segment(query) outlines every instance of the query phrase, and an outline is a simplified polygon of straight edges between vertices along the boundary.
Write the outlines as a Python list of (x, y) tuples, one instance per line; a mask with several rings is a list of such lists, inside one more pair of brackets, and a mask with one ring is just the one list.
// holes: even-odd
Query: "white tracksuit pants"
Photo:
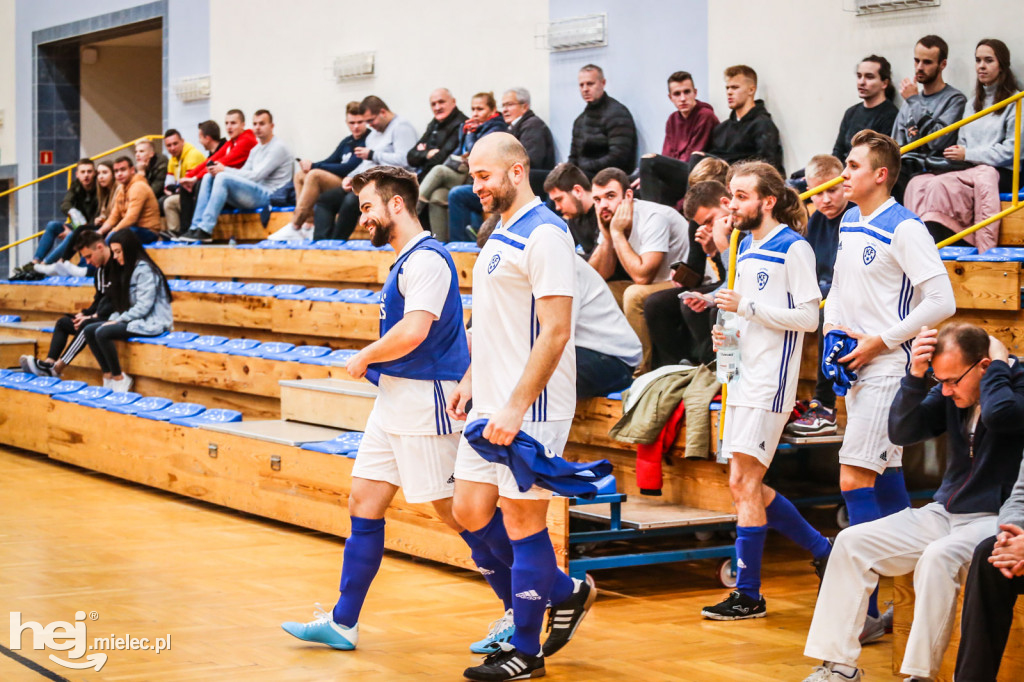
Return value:
[(933, 502), (920, 509), (907, 509), (887, 517), (843, 530), (836, 539), (817, 601), (804, 653), (814, 659), (856, 666), (861, 650), (859, 638), (867, 613), (869, 598), (877, 585), (879, 576), (898, 576), (914, 571), (915, 607), (912, 626), (901, 670), (903, 674), (931, 678), (938, 672), (954, 623), (957, 594), (977, 544), (997, 531), (996, 515), (991, 513), (949, 514), (941, 504)]

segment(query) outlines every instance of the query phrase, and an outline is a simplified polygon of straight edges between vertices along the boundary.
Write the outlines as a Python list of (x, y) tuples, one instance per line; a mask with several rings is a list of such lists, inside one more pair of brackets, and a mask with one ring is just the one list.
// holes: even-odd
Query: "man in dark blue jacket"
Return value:
[[(857, 660), (861, 649), (858, 635), (867, 610), (868, 600), (880, 576), (896, 576), (914, 571), (915, 611), (901, 671), (915, 679), (933, 679), (937, 674), (951, 633), (961, 575), (968, 569), (976, 545), (996, 532), (996, 514), (1011, 492), (1024, 448), (1024, 370), (1002, 343), (974, 325), (953, 323), (938, 331), (924, 328), (912, 344), (909, 368), (889, 412), (889, 436), (893, 443), (904, 446), (947, 434), (947, 466), (934, 502), (918, 509), (909, 508), (881, 519), (848, 528), (837, 537), (821, 587), (804, 654), (824, 662), (806, 680), (860, 680)], [(930, 387), (925, 376), (930, 370), (939, 385)]]

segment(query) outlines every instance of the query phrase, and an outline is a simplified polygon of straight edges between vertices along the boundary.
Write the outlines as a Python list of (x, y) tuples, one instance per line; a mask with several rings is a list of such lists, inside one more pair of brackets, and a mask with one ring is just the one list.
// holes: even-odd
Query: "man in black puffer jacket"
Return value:
[(626, 107), (605, 93), (605, 78), (601, 68), (591, 63), (581, 68), (578, 77), (581, 96), (587, 104), (584, 111), (574, 120), (571, 147), (567, 160), (578, 167), (590, 178), (602, 169), (610, 167), (619, 168), (629, 175), (636, 168), (637, 144), (637, 131), (632, 115)]
[[(755, 98), (757, 86), (757, 75), (753, 69), (743, 64), (725, 69), (727, 103), (731, 111), (729, 118), (721, 122), (714, 128), (709, 146), (703, 151), (705, 155), (717, 157), (731, 164), (741, 161), (756, 160), (767, 162), (778, 170), (784, 177), (783, 156), (779, 132), (762, 100)], [(694, 153), (692, 164), (701, 158)]]

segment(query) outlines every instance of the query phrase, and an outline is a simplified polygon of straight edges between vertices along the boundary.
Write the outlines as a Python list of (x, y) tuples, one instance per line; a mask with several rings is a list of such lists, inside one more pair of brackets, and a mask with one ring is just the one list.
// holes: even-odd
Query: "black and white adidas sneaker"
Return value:
[(702, 608), (701, 615), (707, 619), (725, 621), (759, 618), (766, 617), (766, 602), (763, 596), (755, 600), (736, 590), (731, 593), (727, 599), (716, 605)]
[(560, 603), (550, 606), (546, 631), (550, 633), (544, 643), (542, 649), (544, 656), (550, 656), (556, 653), (569, 642), (596, 599), (597, 591), (592, 578), (588, 573), (585, 580), (573, 579), (574, 585), (574, 591), (567, 599)]
[(534, 656), (519, 652), (513, 645), (506, 642), (498, 642), (499, 650), (488, 655), (481, 665), (468, 668), (464, 671), (464, 678), (484, 682), (501, 682), (515, 680), (521, 680), (545, 676), (544, 653)]

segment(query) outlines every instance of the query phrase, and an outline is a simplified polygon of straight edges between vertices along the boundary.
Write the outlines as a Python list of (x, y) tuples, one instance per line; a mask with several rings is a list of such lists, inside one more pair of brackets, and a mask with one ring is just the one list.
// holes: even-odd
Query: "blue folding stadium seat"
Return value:
[(7, 376), (13, 373), (14, 371), (15, 370), (7, 369), (0, 369), (0, 379), (2, 379)]
[(320, 301), (334, 301), (338, 300), (339, 293), (337, 289), (325, 287), (313, 287), (291, 294), (282, 294), (275, 296), (281, 300), (297, 300)]
[(614, 392), (607, 395), (606, 398), (612, 400), (617, 400), (621, 401), (622, 399), (622, 393), (620, 392)]
[(288, 244), (286, 248), (293, 250), (312, 250), (316, 249), (312, 240), (298, 239), (300, 240), (288, 240), (284, 243)]
[(209, 280), (192, 280), (188, 282), (186, 291), (193, 293), (214, 293), (217, 282)]
[(186, 350), (207, 350), (213, 347), (219, 346), (229, 341), (228, 337), (212, 335), (201, 336), (189, 341), (175, 342), (163, 344), (168, 348)]
[(288, 245), (286, 241), (281, 241), (263, 240), (254, 244), (257, 249), (271, 250), (280, 249), (287, 249)]
[(121, 393), (115, 392), (98, 399), (81, 401), (79, 404), (85, 406), (100, 409), (106, 409), (117, 406), (118, 407), (134, 403), (141, 398), (140, 394), (132, 392), (123, 392)]
[(165, 345), (168, 343), (177, 343), (194, 340), (199, 337), (198, 333), (181, 331), (171, 331), (158, 336), (148, 337), (131, 337), (128, 341), (154, 345)]
[(283, 353), (293, 349), (295, 347), (294, 344), (283, 342), (266, 342), (247, 350), (243, 349), (237, 349), (230, 354), (248, 357), (264, 357), (264, 353)]
[(17, 315), (0, 315), (0, 323), (18, 323), (22, 321), (21, 316)]
[(468, 309), (472, 309), (472, 295), (468, 294), (461, 294), (460, 296), (463, 308)]
[(165, 409), (172, 404), (172, 400), (162, 397), (151, 396), (141, 398), (133, 402), (122, 405), (114, 405), (104, 408), (108, 411), (128, 415), (134, 415), (143, 412), (153, 412)]
[(53, 395), (54, 399), (65, 402), (78, 403), (87, 400), (94, 400), (104, 397), (112, 392), (111, 388), (100, 386), (86, 386), (78, 391), (71, 393)]
[(293, 284), (280, 284), (274, 286), (272, 290), (271, 295), (278, 297), (285, 295), (295, 294), (303, 291), (307, 288), (303, 285)]
[(235, 351), (246, 351), (254, 349), (260, 345), (259, 341), (251, 339), (239, 338), (235, 339), (231, 339), (222, 344), (202, 349), (208, 352), (226, 354), (239, 354)]
[(331, 348), (324, 346), (299, 346), (281, 353), (267, 352), (263, 353), (261, 357), (271, 360), (305, 362), (310, 359), (326, 356), (331, 352)]
[(1024, 262), (1024, 248), (1010, 247), (995, 247), (981, 254), (962, 256), (957, 259), (958, 262)]
[(34, 375), (29, 373), (14, 371), (4, 376), (0, 381), (0, 386), (15, 389), (24, 389), (25, 385), (37, 377)]
[(143, 412), (137, 412), (135, 416), (156, 421), (170, 421), (171, 419), (193, 417), (205, 411), (205, 406), (193, 403), (181, 402), (183, 403), (173, 403), (159, 410)]
[(24, 390), (36, 393), (45, 393), (45, 390), (61, 382), (58, 377), (38, 376), (26, 383), (18, 386)]
[(75, 280), (74, 286), (90, 286), (94, 284), (94, 278), (87, 276), (82, 276), (78, 277), (68, 278)]
[(235, 410), (221, 409), (210, 409), (192, 417), (174, 418), (168, 421), (172, 424), (196, 428), (211, 424), (237, 422), (242, 421), (242, 416), (241, 412)]
[(331, 440), (319, 442), (307, 443), (301, 445), (301, 449), (319, 452), (327, 454), (347, 456), (354, 459), (363, 436), (363, 432), (345, 432)]
[(172, 292), (188, 291), (191, 284), (190, 280), (173, 279), (167, 280), (168, 285)]
[(340, 349), (319, 357), (313, 357), (302, 360), (306, 364), (311, 364), (323, 366), (334, 366), (343, 365), (347, 360), (359, 351), (352, 349)]
[(455, 253), (459, 252), (468, 253), (479, 253), (481, 249), (475, 242), (449, 242), (445, 244), (445, 248), (450, 252)]
[(954, 261), (963, 256), (974, 255), (978, 253), (977, 248), (972, 246), (949, 246), (941, 248), (938, 252), (941, 260), (946, 261)]
[(81, 381), (66, 380), (68, 381), (61, 381), (48, 387), (39, 390), (38, 392), (53, 396), (61, 394), (67, 394), (74, 393), (86, 387), (86, 382)]
[[(1005, 193), (1000, 193), (1000, 200), (1004, 202), (1013, 202), (1013, 197), (1012, 192)], [(1021, 189), (1018, 195), (1019, 199), (1024, 199), (1024, 189)]]
[(38, 331), (45, 333), (53, 333), (55, 328), (51, 323), (38, 327)]
[(38, 281), (38, 284), (42, 286), (64, 286), (64, 276), (50, 276)]
[(339, 292), (337, 299), (342, 302), (353, 303), (371, 303), (375, 302), (379, 304), (379, 292), (375, 292), (367, 289), (344, 289)]
[(245, 283), (241, 289), (237, 293), (241, 295), (264, 296), (272, 296), (275, 285), (268, 283), (252, 282), (254, 283)]
[(344, 250), (347, 240), (335, 239), (323, 239), (325, 240), (313, 241), (312, 248), (316, 250)]

